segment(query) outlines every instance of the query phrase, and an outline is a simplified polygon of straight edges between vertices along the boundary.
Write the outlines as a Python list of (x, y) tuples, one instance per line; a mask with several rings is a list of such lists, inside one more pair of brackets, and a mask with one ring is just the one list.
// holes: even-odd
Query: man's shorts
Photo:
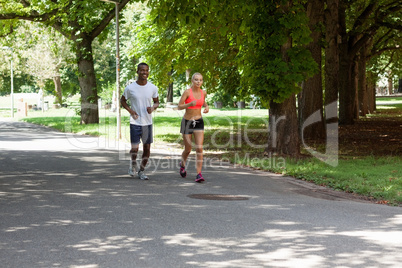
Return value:
[(144, 145), (145, 144), (149, 144), (153, 143), (153, 137), (152, 124), (150, 125), (142, 126), (138, 125), (130, 124), (130, 138), (131, 144), (139, 144), (141, 139)]
[(204, 129), (204, 123), (203, 118), (200, 118), (196, 120), (187, 120), (183, 118), (181, 122), (181, 126), (180, 133), (185, 134), (191, 134), (195, 131), (203, 131)]

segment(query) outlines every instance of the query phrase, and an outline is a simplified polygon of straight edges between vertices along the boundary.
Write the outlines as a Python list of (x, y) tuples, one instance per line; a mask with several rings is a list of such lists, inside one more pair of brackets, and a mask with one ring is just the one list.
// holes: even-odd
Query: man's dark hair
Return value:
[(147, 66), (149, 68), (148, 64), (147, 64), (143, 62), (142, 62), (140, 63), (139, 63), (137, 67), (137, 72), (140, 68), (140, 66)]

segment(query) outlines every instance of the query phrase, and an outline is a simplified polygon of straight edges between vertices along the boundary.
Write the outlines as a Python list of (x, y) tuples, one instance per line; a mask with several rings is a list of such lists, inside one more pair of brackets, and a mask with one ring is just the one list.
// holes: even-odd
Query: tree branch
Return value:
[(383, 42), (384, 39), (386, 43), (387, 39), (388, 41), (390, 37), (388, 36), (392, 36), (391, 33), (392, 33), (392, 29), (388, 29), (388, 31), (386, 33), (379, 37), (376, 43), (379, 44)]
[[(63, 26), (61, 22), (58, 19), (56, 22), (55, 20), (51, 26), (52, 27), (55, 29), (68, 39), (71, 39), (71, 33), (67, 32), (68, 31), (63, 30)], [(71, 0), (70, 0), (66, 6), (63, 8), (67, 10), (70, 9), (71, 6), (73, 1)]]
[(377, 2), (376, 0), (372, 0), (370, 3), (360, 15), (356, 20), (352, 28), (354, 32), (359, 26), (363, 25), (364, 21), (368, 19), (368, 18), (373, 12), (377, 4), (376, 2)]
[(402, 24), (394, 24), (387, 22), (381, 21), (383, 22), (378, 22), (379, 25), (390, 29), (393, 29), (401, 31), (402, 29)]
[(380, 71), (380, 73), (384, 73), (386, 69), (390, 66), (393, 61), (393, 58), (395, 54), (395, 52), (393, 52), (390, 57), (389, 61)]
[(393, 46), (391, 47), (385, 47), (381, 49), (375, 51), (371, 53), (368, 57), (369, 59), (375, 56), (381, 55), (383, 52), (390, 51), (395, 51), (401, 48), (397, 46)]
[[(91, 36), (92, 40), (96, 38), (106, 27), (115, 16), (115, 8), (113, 8), (104, 19), (100, 22), (98, 26), (94, 28), (92, 32), (88, 34)], [(118, 12), (120, 12), (130, 0), (123, 0), (117, 5), (118, 7)], [(107, 4), (109, 3), (104, 3)]]
[(24, 14), (22, 15), (15, 13), (0, 14), (0, 20), (7, 20), (16, 19), (32, 21), (37, 21), (41, 22), (45, 21), (51, 17), (52, 16), (57, 14), (58, 10), (59, 9), (55, 9), (48, 13), (40, 14), (39, 14), (35, 11), (34, 11), (29, 14)]
[(24, 0), (22, 0), (20, 1), (23, 6), (26, 7), (30, 7), (30, 3)]
[(402, 9), (402, 6), (398, 0), (387, 5), (385, 10), (381, 12), (381, 9), (378, 9), (375, 15), (375, 23), (381, 26), (389, 28), (398, 30), (402, 30), (402, 25), (399, 23), (391, 23), (384, 20), (390, 15), (395, 14)]

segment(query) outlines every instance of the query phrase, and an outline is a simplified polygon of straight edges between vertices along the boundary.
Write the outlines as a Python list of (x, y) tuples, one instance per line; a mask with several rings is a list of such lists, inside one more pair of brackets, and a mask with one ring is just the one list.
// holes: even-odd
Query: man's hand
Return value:
[(151, 107), (147, 107), (147, 110), (148, 114), (151, 114), (155, 109), (153, 106)]
[(131, 115), (135, 120), (138, 119), (139, 115), (134, 111), (132, 110), (130, 113)]

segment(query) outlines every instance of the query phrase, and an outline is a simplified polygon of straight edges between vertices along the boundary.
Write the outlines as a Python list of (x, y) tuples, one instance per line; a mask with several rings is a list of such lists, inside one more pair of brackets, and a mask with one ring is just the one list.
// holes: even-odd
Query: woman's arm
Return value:
[(192, 106), (195, 106), (196, 104), (196, 100), (193, 101), (189, 103), (185, 104), (185, 100), (187, 99), (189, 94), (188, 91), (189, 90), (186, 90), (181, 97), (178, 105), (178, 110), (182, 110)]
[(204, 96), (204, 102), (203, 107), (205, 107), (204, 111), (202, 112), (204, 113), (208, 113), (209, 111), (209, 107), (206, 101), (206, 97), (207, 93), (206, 90), (203, 90)]

